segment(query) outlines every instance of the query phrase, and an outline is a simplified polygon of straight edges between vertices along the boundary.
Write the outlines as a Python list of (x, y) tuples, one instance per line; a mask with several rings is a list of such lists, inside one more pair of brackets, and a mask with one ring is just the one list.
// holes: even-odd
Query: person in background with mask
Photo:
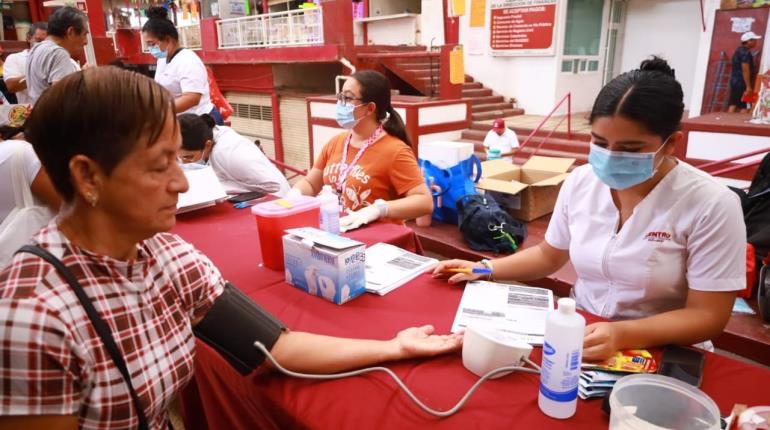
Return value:
[(11, 54), (6, 58), (3, 74), (3, 78), (9, 92), (15, 93), (18, 104), (30, 104), (32, 101), (27, 92), (26, 71), (26, 66), (30, 49), (39, 43), (43, 42), (47, 36), (47, 23), (43, 22), (38, 22), (31, 25), (27, 33), (26, 40), (30, 44), (30, 48), (17, 53)]
[[(574, 170), (563, 184), (543, 243), (507, 257), (478, 263), (455, 260), (440, 263), (433, 274), (437, 277), (448, 268), (489, 267), (494, 279), (525, 281), (546, 277), (571, 261), (578, 275), (571, 294), (583, 310), (613, 321), (590, 324), (586, 328), (584, 342), (584, 360), (604, 360), (619, 350), (650, 347), (668, 344), (693, 344), (706, 341), (720, 334), (730, 318), (736, 291), (745, 288), (745, 257), (746, 235), (740, 203), (737, 195), (705, 173), (675, 158), (675, 147), (684, 139), (680, 127), (684, 108), (682, 89), (665, 60), (654, 58), (642, 63), (639, 69), (619, 75), (600, 91), (590, 115), (592, 141), (590, 145), (589, 164)], [(459, 274), (449, 278), (450, 283), (478, 279), (477, 275)]]
[(400, 221), (415, 218), (432, 213), (433, 207), (432, 197), (425, 183), (400, 116), (392, 107), (389, 80), (377, 71), (363, 70), (353, 74), (345, 83), (341, 92), (337, 95), (336, 120), (341, 127), (349, 130), (331, 139), (324, 147), (307, 176), (295, 184), (289, 195), (318, 195), (323, 185), (331, 185), (339, 196), (348, 215), (340, 219), (340, 227), (349, 230), (381, 218)]
[(83, 46), (87, 45), (88, 27), (88, 21), (86, 15), (77, 8), (66, 6), (58, 9), (50, 16), (47, 30), (48, 36), (44, 41), (33, 46), (30, 50), (26, 66), (26, 78), (29, 103), (33, 105), (43, 92), (55, 83), (68, 75), (78, 71), (77, 64), (71, 60), (83, 52)]
[(193, 51), (180, 47), (178, 31), (175, 26), (168, 18), (168, 10), (161, 6), (154, 6), (147, 9), (146, 14), (148, 20), (142, 28), (143, 35), (150, 52), (157, 60), (157, 66), (154, 79), (174, 96), (175, 109), (178, 114), (188, 113), (197, 115), (208, 114), (215, 120), (217, 125), (224, 125), (224, 121), (219, 111), (211, 101), (207, 71), (201, 59)]
[(182, 138), (182, 149), (178, 152), (181, 162), (187, 164), (193, 163), (210, 164), (228, 194), (239, 194), (255, 191), (283, 196), (288, 192), (290, 187), (284, 175), (278, 170), (255, 144), (229, 127), (216, 125), (210, 115), (183, 114), (178, 117)]

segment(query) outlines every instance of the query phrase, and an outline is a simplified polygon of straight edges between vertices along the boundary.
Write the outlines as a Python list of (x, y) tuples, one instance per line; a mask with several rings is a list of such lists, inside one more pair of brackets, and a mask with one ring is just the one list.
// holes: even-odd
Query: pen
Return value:
[(449, 268), (451, 269), (447, 269), (443, 270), (446, 272), (455, 273), (462, 273), (485, 274), (490, 274), (493, 272), (488, 268)]

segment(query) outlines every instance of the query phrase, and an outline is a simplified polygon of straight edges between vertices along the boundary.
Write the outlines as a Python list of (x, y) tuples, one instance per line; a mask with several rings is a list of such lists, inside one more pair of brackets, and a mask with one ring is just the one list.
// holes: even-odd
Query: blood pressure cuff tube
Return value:
[(286, 327), (278, 320), (231, 284), (227, 283), (222, 294), (218, 297), (203, 319), (194, 327), (194, 332), (197, 337), (213, 348), (229, 362), (237, 371), (244, 375), (250, 373), (265, 360), (265, 356), (254, 345), (254, 341), (260, 341), (269, 351)]

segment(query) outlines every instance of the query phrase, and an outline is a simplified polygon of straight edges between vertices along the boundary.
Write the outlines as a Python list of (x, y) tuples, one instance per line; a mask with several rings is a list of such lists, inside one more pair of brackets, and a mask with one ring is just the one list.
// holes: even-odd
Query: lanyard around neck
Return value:
[(336, 187), (341, 197), (343, 195), (346, 182), (348, 176), (363, 154), (370, 146), (378, 140), (383, 131), (383, 127), (379, 125), (358, 151), (351, 163), (349, 165), (347, 162), (348, 149), (352, 139), (353, 133), (349, 133), (345, 140), (339, 170)]

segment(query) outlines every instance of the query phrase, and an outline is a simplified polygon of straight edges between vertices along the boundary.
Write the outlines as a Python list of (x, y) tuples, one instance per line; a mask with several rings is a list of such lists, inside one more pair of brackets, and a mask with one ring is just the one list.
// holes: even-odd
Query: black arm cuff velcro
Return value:
[(194, 328), (195, 335), (218, 352), (239, 372), (244, 375), (252, 371), (264, 361), (265, 357), (258, 349), (254, 347), (254, 342), (258, 340), (270, 350), (286, 327), (282, 323), (231, 284), (227, 283), (222, 293), (217, 299), (206, 315)]

